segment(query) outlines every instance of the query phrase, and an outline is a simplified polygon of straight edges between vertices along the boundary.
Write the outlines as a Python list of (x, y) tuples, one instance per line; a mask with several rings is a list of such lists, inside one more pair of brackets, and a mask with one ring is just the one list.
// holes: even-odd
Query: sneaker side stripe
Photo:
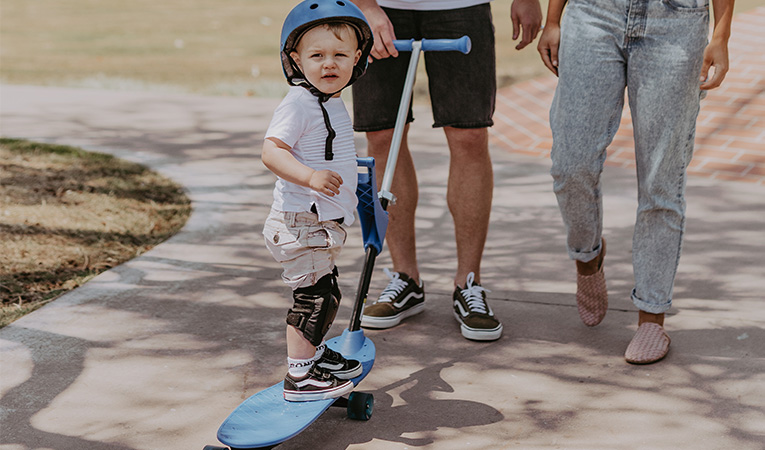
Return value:
[(334, 371), (342, 369), (344, 366), (344, 364), (340, 363), (322, 362), (318, 364), (321, 368), (326, 369), (330, 371)]
[(418, 299), (422, 299), (425, 295), (422, 293), (411, 292), (402, 299), (398, 301), (393, 303), (393, 307), (400, 308), (406, 304), (411, 298)]
[(459, 313), (460, 313), (462, 317), (466, 317), (469, 315), (469, 311), (466, 311), (460, 301), (455, 300), (454, 303), (455, 307), (459, 309)]
[(320, 388), (326, 388), (332, 386), (332, 382), (319, 381), (308, 377), (308, 379), (296, 382), (295, 381), (295, 385), (299, 388), (303, 388), (307, 386), (312, 386)]

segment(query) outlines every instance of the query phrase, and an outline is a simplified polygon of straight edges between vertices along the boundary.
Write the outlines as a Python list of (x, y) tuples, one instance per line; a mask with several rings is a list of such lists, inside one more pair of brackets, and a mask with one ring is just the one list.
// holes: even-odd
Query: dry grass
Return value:
[[(277, 2), (266, 0), (168, 0), (164, 1), (72, 0), (3, 0), (0, 4), (0, 82), (91, 87), (114, 89), (151, 89), (221, 95), (281, 96), (287, 90), (278, 55), (281, 22), (297, 1)], [(545, 70), (533, 46), (521, 52), (516, 51), (511, 39), (510, 8), (511, 0), (495, 0), (493, 4), (497, 37), (498, 77), (502, 85), (540, 74)]]
[(99, 273), (141, 254), (169, 237), (182, 227), (190, 213), (190, 204), (181, 187), (143, 166), (123, 161), (108, 155), (88, 152), (70, 147), (39, 144), (20, 140), (0, 139), (0, 240), (4, 249), (0, 254), (0, 298), (2, 302), (1, 327), (83, 283)]
[[(5, 83), (92, 87), (114, 89), (158, 90), (223, 95), (282, 96), (287, 89), (278, 56), (279, 38), (282, 21), (297, 0), (285, 2), (266, 0), (66, 0), (3, 0), (0, 5), (0, 81)], [(521, 51), (515, 50), (510, 19), (511, 0), (494, 0), (492, 4), (496, 32), (497, 76), (501, 86), (547, 73), (533, 44)], [(765, 0), (737, 0), (734, 9), (738, 12), (765, 5)], [(417, 99), (425, 98), (424, 73), (421, 69), (416, 88)], [(546, 10), (547, 0), (541, 0), (542, 8)]]

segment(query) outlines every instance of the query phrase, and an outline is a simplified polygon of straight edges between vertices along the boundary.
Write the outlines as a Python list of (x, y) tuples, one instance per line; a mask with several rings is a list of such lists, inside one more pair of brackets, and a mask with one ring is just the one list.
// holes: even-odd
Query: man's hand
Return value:
[(373, 33), (374, 40), (374, 44), (370, 54), (370, 58), (379, 59), (398, 56), (398, 52), (395, 48), (393, 42), (396, 39), (393, 25), (387, 15), (377, 3), (376, 0), (352, 0), (362, 11), (368, 22)]
[(513, 26), (513, 40), (517, 40), (521, 36), (521, 40), (515, 48), (521, 50), (533, 41), (541, 29), (542, 19), (542, 12), (539, 0), (514, 0), (511, 7), (511, 19)]
[(318, 192), (329, 196), (333, 196), (340, 193), (339, 188), (343, 183), (341, 176), (335, 172), (330, 170), (321, 170), (319, 171), (314, 171), (309, 180), (309, 187)]
[(560, 26), (548, 23), (541, 35), (537, 48), (546, 67), (557, 76), (558, 74), (558, 53), (560, 42), (561, 31)]
[[(705, 49), (702, 69), (700, 74), (701, 90), (709, 90), (719, 87), (724, 79), (729, 68), (729, 62), (727, 44), (718, 40), (712, 39)], [(715, 67), (711, 77), (709, 76), (710, 68)]]

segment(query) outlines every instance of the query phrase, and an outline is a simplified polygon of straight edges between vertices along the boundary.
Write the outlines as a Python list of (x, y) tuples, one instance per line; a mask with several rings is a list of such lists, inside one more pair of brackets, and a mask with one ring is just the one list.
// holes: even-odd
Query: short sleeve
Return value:
[(271, 137), (279, 139), (290, 147), (294, 147), (296, 143), (304, 133), (307, 125), (305, 111), (295, 97), (288, 95), (277, 108), (274, 113), (265, 136), (266, 138)]

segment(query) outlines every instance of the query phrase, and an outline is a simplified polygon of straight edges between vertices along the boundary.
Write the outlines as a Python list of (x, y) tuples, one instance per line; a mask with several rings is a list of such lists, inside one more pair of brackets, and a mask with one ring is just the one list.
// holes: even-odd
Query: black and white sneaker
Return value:
[(492, 341), (500, 338), (503, 330), (502, 324), (495, 318), (492, 310), (486, 301), (486, 294), (487, 290), (474, 282), (475, 275), (472, 271), (467, 278), (465, 288), (456, 287), (453, 295), (454, 307), (454, 315), (460, 325), (462, 335), (467, 339), (485, 341)]
[(362, 374), (363, 369), (361, 363), (356, 360), (350, 360), (345, 358), (339, 353), (326, 346), (322, 355), (316, 364), (323, 370), (329, 372), (337, 378), (341, 380), (350, 380)]
[(424, 311), (424, 286), (421, 279), (419, 286), (406, 273), (394, 272), (385, 267), (384, 272), (391, 280), (374, 304), (365, 307), (361, 323), (362, 327), (382, 329), (396, 326), (404, 319)]
[(329, 372), (323, 370), (316, 365), (314, 365), (305, 376), (297, 378), (293, 377), (288, 373), (284, 380), (284, 396), (285, 400), (294, 402), (311, 401), (341, 397), (353, 390), (354, 386), (352, 382), (348, 380), (340, 380)]

